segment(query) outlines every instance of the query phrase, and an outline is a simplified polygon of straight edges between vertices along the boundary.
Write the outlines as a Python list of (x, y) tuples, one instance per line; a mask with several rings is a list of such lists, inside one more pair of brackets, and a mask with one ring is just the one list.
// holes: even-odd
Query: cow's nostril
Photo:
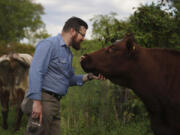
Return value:
[(82, 55), (80, 58), (80, 62), (84, 61), (86, 58), (86, 56)]
[(87, 65), (90, 61), (91, 58), (90, 57), (88, 54), (83, 54), (85, 55), (81, 56), (80, 60), (81, 64), (83, 64)]
[(81, 62), (88, 59), (88, 55), (86, 54), (82, 55), (80, 58), (80, 62)]

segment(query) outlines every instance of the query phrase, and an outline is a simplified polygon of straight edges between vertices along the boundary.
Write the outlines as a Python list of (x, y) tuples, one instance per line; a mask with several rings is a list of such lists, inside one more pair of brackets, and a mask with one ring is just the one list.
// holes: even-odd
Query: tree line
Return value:
[(176, 0), (173, 1), (173, 3), (169, 3), (162, 1), (163, 2), (157, 4), (153, 3), (150, 5), (141, 5), (140, 7), (134, 8), (136, 9), (134, 13), (126, 20), (118, 20), (116, 16), (118, 15), (116, 13), (112, 13), (109, 15), (97, 15), (93, 18), (91, 19), (93, 22), (93, 37), (97, 39), (102, 42), (103, 45), (108, 45), (116, 40), (121, 39), (124, 34), (127, 33), (133, 33), (135, 37), (135, 38), (139, 44), (145, 47), (151, 48), (154, 47), (175, 48), (179, 48), (180, 40), (180, 27), (179, 29), (180, 21), (180, 2)]

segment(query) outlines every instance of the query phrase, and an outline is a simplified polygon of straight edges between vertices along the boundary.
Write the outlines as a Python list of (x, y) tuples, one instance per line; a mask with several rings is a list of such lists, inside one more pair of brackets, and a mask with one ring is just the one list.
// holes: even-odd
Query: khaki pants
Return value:
[[(32, 126), (31, 121), (32, 123), (31, 115), (28, 116), (30, 116), (29, 119), (27, 126), (26, 132), (25, 135), (60, 135), (60, 104), (58, 100), (54, 97), (46, 93), (42, 92), (42, 110), (43, 108), (42, 117), (42, 123), (40, 127), (39, 127), (34, 131), (30, 130), (31, 126)], [(31, 110), (32, 112), (32, 109)]]

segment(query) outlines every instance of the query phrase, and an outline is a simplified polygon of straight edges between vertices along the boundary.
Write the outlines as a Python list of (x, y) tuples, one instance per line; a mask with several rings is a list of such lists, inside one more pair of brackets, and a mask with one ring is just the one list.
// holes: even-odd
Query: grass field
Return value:
[[(66, 130), (65, 126), (60, 128), (62, 128), (62, 135), (153, 135), (152, 132), (149, 127), (150, 125), (148, 120), (144, 121), (131, 122), (125, 125), (119, 124), (118, 122), (116, 127), (110, 130), (108, 130), (102, 127), (94, 125), (93, 127), (93, 125), (87, 128), (85, 127), (75, 127), (67, 129)], [(8, 122), (8, 126), (9, 126), (8, 130), (4, 130), (2, 127), (2, 117), (0, 114), (0, 135), (24, 135), (24, 134), (26, 127), (27, 122), (27, 118), (24, 114), (21, 124), (21, 127), (19, 131), (15, 132), (14, 133), (14, 129), (13, 129), (15, 125), (16, 113), (14, 107), (11, 107), (9, 113)], [(62, 124), (63, 126), (66, 120), (64, 120), (60, 122), (62, 122)]]

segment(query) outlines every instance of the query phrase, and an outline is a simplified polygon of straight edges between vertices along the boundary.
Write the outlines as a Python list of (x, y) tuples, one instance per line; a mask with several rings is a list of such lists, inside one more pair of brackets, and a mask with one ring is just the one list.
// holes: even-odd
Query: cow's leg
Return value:
[(2, 111), (2, 116), (3, 118), (2, 117), (3, 121), (2, 127), (5, 129), (8, 129), (7, 119), (8, 117), (8, 111)]
[(16, 131), (19, 130), (21, 121), (23, 114), (22, 110), (20, 109), (22, 108), (17, 107), (17, 116), (15, 128), (14, 130)]
[(16, 124), (16, 125), (14, 130), (16, 130), (14, 131), (19, 130), (21, 121), (23, 114), (22, 110), (21, 109), (21, 104), (23, 100), (25, 92), (21, 89), (17, 89), (19, 90), (16, 90), (17, 94), (17, 99), (18, 101), (16, 109), (17, 111)]
[(9, 128), (8, 127), (7, 121), (9, 108), (9, 92), (6, 90), (2, 92), (1, 95), (0, 99), (2, 107), (2, 121), (3, 119), (2, 127), (5, 129)]

